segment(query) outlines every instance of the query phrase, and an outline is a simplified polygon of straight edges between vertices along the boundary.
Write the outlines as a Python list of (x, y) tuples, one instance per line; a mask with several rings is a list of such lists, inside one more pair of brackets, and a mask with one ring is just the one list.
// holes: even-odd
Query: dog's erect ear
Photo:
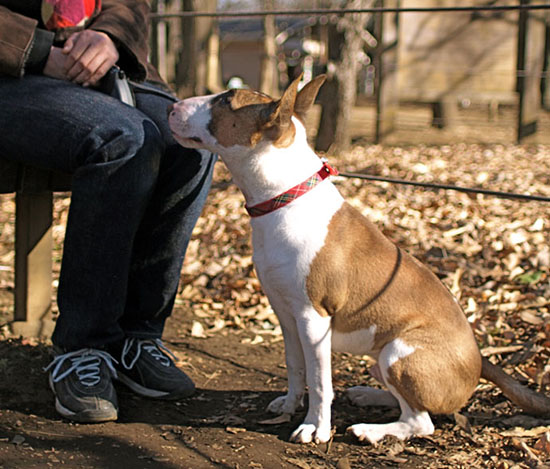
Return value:
[(290, 126), (291, 120), (294, 110), (297, 94), (298, 85), (301, 79), (301, 75), (293, 81), (285, 91), (280, 99), (280, 100), (274, 102), (266, 109), (265, 122), (267, 127), (277, 127), (284, 129)]
[(295, 102), (294, 111), (299, 118), (303, 121), (305, 120), (305, 115), (310, 108), (312, 106), (321, 86), (322, 86), (326, 79), (326, 75), (323, 74), (316, 77), (305, 85), (303, 89), (298, 93)]
[(301, 75), (293, 81), (285, 91), (279, 102), (280, 104), (281, 122), (286, 122), (286, 125), (290, 125), (291, 120), (294, 110), (298, 92), (298, 87), (301, 80), (303, 74), (299, 74)]

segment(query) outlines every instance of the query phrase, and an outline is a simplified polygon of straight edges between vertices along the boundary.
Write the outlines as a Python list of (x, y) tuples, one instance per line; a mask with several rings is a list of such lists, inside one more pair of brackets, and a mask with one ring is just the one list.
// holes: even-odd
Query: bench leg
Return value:
[(53, 194), (49, 190), (37, 193), (17, 192), (16, 197), (15, 268), (15, 308), (14, 321), (12, 327), (14, 334), (27, 337), (50, 336), (53, 329), (53, 322), (50, 315), (51, 305), (52, 273), (52, 216)]

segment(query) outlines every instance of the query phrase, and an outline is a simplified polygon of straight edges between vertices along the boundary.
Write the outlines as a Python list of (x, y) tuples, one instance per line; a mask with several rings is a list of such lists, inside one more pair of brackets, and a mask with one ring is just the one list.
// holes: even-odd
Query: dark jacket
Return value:
[(101, 11), (95, 13), (83, 27), (67, 28), (52, 32), (46, 30), (40, 17), (42, 0), (0, 0), (0, 75), (7, 75), (20, 78), (26, 73), (41, 73), (52, 45), (62, 45), (71, 33), (84, 29), (90, 29), (103, 32), (109, 35), (116, 45), (120, 56), (118, 64), (130, 78), (139, 81), (148, 80), (162, 82), (160, 76), (148, 61), (148, 15), (150, 10), (147, 0), (103, 0)]

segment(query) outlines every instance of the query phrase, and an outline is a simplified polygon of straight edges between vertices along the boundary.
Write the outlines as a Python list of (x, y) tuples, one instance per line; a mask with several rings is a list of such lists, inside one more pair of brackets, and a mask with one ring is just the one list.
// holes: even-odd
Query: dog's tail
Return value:
[(535, 391), (523, 385), (503, 371), (500, 367), (492, 364), (487, 358), (482, 357), (482, 368), (481, 377), (497, 385), (508, 399), (521, 408), (528, 414), (539, 416), (550, 416), (550, 398), (543, 394)]

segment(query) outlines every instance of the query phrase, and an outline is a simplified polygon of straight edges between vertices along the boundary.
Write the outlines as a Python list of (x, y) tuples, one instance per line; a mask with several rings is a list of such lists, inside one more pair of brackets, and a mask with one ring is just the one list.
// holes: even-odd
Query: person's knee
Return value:
[(158, 128), (152, 121), (142, 116), (138, 118), (132, 118), (132, 113), (128, 116), (121, 115), (118, 119), (109, 119), (97, 126), (90, 132), (80, 148), (79, 156), (80, 164), (123, 164), (137, 159), (151, 165), (151, 170), (158, 171), (160, 159), (165, 151), (165, 144)]

